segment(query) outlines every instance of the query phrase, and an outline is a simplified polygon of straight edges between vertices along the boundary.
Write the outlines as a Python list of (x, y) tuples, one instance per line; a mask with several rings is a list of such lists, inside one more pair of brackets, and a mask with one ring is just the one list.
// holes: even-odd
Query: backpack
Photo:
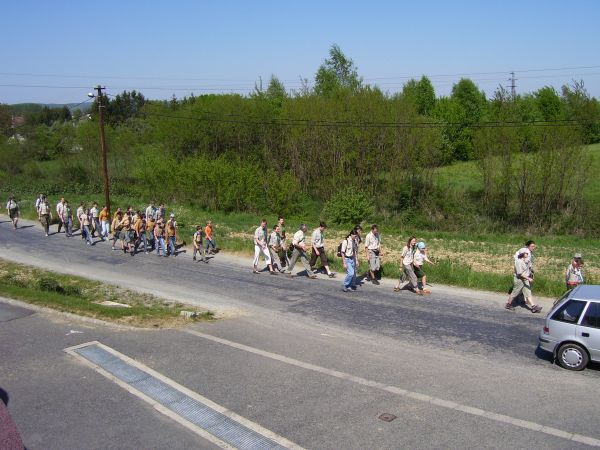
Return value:
[(344, 241), (340, 242), (337, 248), (336, 256), (341, 257), (343, 256), (342, 247)]

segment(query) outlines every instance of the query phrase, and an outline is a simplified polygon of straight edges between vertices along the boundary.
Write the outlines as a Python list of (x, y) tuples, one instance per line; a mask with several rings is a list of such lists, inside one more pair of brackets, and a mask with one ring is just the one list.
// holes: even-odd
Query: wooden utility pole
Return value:
[(94, 88), (98, 92), (96, 97), (98, 102), (99, 112), (100, 147), (102, 162), (104, 186), (105, 205), (110, 216), (110, 206), (109, 181), (107, 163), (107, 152), (104, 127), (104, 109), (102, 91), (106, 88), (98, 85)]

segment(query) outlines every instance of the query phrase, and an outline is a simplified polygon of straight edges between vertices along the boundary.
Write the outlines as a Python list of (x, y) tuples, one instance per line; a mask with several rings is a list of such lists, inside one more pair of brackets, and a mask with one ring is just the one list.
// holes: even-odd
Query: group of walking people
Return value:
[[(148, 254), (154, 250), (159, 257), (177, 256), (177, 243), (179, 232), (178, 224), (173, 213), (167, 215), (164, 203), (157, 205), (152, 201), (144, 211), (134, 210), (130, 205), (123, 211), (119, 206), (112, 216), (105, 205), (100, 209), (95, 201), (89, 209), (85, 202), (81, 202), (74, 214), (70, 203), (63, 197), (54, 208), (58, 225), (57, 233), (64, 232), (67, 237), (72, 237), (75, 223), (80, 231), (81, 238), (90, 246), (95, 244), (94, 238), (99, 238), (101, 242), (108, 241), (112, 243), (112, 250), (120, 250), (133, 256), (139, 251)], [(208, 255), (218, 252), (214, 238), (212, 221), (208, 220), (205, 227), (198, 226), (192, 238), (194, 250), (193, 260), (197, 260), (196, 254), (200, 254), (201, 261), (208, 262)], [(49, 236), (49, 230), (54, 218), (53, 211), (46, 196), (41, 193), (36, 200), (35, 207), (46, 236)], [(16, 216), (18, 217), (18, 204)], [(13, 221), (15, 228), (17, 223)], [(14, 201), (12, 197), (9, 202)]]
[[(133, 256), (139, 251), (148, 254), (154, 250), (158, 256), (176, 256), (179, 229), (173, 213), (167, 215), (164, 203), (157, 205), (152, 201), (143, 212), (129, 206), (124, 211), (119, 207), (111, 217), (106, 205), (101, 208), (94, 201), (89, 209), (82, 201), (74, 213), (70, 203), (63, 197), (52, 209), (46, 196), (40, 193), (35, 203), (38, 218), (47, 237), (56, 212), (59, 233), (63, 231), (68, 238), (73, 236), (74, 224), (78, 225), (82, 239), (89, 245), (94, 245), (94, 238), (112, 242), (112, 250), (120, 250)], [(258, 274), (259, 257), (263, 255), (269, 274), (283, 273), (293, 277), (293, 270), (298, 261), (302, 263), (308, 277), (314, 279), (319, 271), (331, 278), (337, 275), (331, 271), (325, 245), (326, 222), (321, 221), (310, 236), (310, 245), (307, 240), (308, 227), (303, 222), (288, 242), (284, 217), (280, 216), (276, 224), (269, 231), (266, 219), (262, 219), (253, 236), (254, 246), (253, 273)], [(361, 225), (354, 227), (338, 245), (336, 255), (341, 258), (345, 276), (342, 282), (342, 291), (347, 292), (356, 291), (360, 278), (357, 273), (362, 245), (369, 269), (363, 278), (376, 285), (380, 285), (382, 249), (379, 227), (373, 223), (363, 242)], [(426, 243), (411, 235), (401, 251), (400, 260), (400, 277), (394, 288), (397, 293), (406, 288), (418, 295), (430, 294), (424, 263), (435, 264), (428, 258)], [(539, 313), (543, 307), (533, 302), (532, 287), (535, 271), (534, 267), (536, 243), (530, 240), (514, 254), (513, 281), (505, 308), (514, 312), (516, 303), (521, 297), (532, 313)], [(212, 221), (208, 220), (205, 226), (198, 225), (192, 239), (194, 261), (208, 262), (208, 255), (217, 253)], [(565, 280), (567, 289), (571, 289), (584, 282), (583, 266), (585, 261), (580, 253), (576, 253), (566, 271)], [(20, 212), (18, 201), (12, 196), (7, 200), (6, 209), (14, 229), (17, 229)], [(320, 268), (315, 266), (320, 260)]]
[[(254, 246), (253, 272), (259, 274), (258, 263), (262, 254), (268, 270), (270, 274), (284, 273), (290, 276), (295, 276), (292, 271), (299, 259), (305, 269), (307, 276), (312, 279), (317, 277), (316, 273), (320, 271), (332, 279), (336, 274), (331, 271), (325, 246), (325, 232), (328, 226), (322, 220), (312, 232), (309, 246), (307, 242), (307, 225), (303, 223), (294, 234), (289, 245), (287, 240), (284, 217), (280, 217), (269, 233), (266, 219), (262, 219), (253, 236)], [(337, 256), (342, 259), (343, 268), (346, 274), (342, 282), (342, 291), (351, 292), (357, 289), (359, 277), (357, 273), (361, 246), (364, 247), (365, 258), (369, 266), (364, 278), (377, 286), (381, 275), (381, 259), (383, 255), (379, 227), (375, 223), (362, 241), (362, 226), (356, 225), (337, 246)], [(418, 295), (431, 292), (427, 286), (427, 278), (423, 269), (424, 262), (433, 263), (427, 256), (425, 242), (417, 242), (416, 237), (411, 237), (402, 252), (402, 275), (395, 289), (396, 292), (408, 287)], [(320, 260), (320, 268), (316, 268), (317, 260)]]

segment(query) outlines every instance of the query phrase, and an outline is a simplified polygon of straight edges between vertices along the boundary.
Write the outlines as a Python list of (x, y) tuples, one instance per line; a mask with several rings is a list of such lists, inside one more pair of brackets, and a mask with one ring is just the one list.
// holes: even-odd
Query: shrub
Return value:
[(360, 191), (354, 188), (346, 188), (333, 196), (325, 205), (322, 211), (322, 216), (326, 219), (337, 224), (354, 224), (370, 218), (374, 213), (373, 204), (367, 195)]

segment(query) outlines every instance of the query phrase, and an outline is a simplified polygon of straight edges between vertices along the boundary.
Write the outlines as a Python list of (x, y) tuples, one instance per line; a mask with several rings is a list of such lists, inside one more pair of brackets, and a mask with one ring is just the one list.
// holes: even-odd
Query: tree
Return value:
[(484, 93), (478, 89), (476, 85), (472, 80), (463, 78), (458, 83), (453, 86), (452, 91), (451, 98), (457, 102), (464, 112), (464, 118), (465, 124), (472, 124), (478, 122), (484, 115), (487, 104), (486, 98)]
[(283, 102), (287, 97), (287, 93), (284, 85), (276, 76), (272, 75), (266, 92), (266, 96), (273, 105), (279, 108), (281, 107)]
[(539, 113), (544, 121), (555, 121), (563, 116), (563, 107), (559, 95), (553, 87), (546, 86), (535, 92), (534, 95)]
[(419, 115), (430, 115), (432, 112), (435, 105), (436, 98), (435, 97), (435, 91), (431, 82), (426, 76), (422, 76), (419, 81), (412, 79), (405, 83), (403, 87), (402, 96), (407, 100), (413, 104)]
[(318, 95), (329, 96), (341, 90), (347, 90), (351, 92), (356, 92), (362, 85), (362, 79), (358, 74), (357, 69), (352, 60), (346, 57), (338, 45), (333, 44), (329, 52), (329, 56), (319, 68), (315, 77), (315, 91)]

